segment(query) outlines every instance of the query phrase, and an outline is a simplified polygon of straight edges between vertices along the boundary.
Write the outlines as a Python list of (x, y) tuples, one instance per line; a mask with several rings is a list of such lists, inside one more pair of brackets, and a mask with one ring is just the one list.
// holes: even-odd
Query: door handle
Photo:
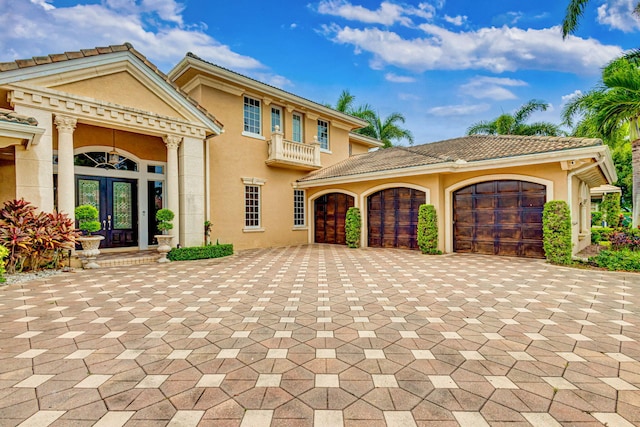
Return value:
[(111, 215), (108, 215), (107, 218), (108, 230), (111, 230)]
[(103, 220), (102, 223), (102, 230), (104, 231), (106, 228), (106, 220)]

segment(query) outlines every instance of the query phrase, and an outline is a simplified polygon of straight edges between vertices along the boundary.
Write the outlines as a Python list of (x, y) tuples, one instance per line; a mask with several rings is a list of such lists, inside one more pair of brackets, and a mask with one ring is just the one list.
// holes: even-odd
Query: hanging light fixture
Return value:
[(112, 139), (113, 149), (108, 154), (108, 160), (107, 160), (110, 165), (114, 165), (118, 164), (120, 160), (120, 156), (118, 152), (116, 151), (115, 138), (115, 131), (116, 130), (112, 129)]

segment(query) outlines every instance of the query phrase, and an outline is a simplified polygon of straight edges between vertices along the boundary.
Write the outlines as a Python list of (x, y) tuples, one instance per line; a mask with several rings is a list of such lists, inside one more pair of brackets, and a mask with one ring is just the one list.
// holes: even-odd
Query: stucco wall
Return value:
[[(3, 155), (0, 159), (0, 204), (16, 198), (16, 172), (14, 160), (13, 158), (5, 158)], [(3, 148), (3, 152), (13, 152), (14, 148), (13, 147)]]

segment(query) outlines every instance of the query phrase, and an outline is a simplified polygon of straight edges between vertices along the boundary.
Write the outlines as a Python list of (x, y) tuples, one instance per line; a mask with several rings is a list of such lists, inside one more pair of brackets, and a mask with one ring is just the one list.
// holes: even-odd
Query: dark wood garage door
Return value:
[(544, 257), (542, 229), (542, 216), (546, 195), (546, 186), (529, 182), (513, 180), (500, 180), (474, 184), (454, 192), (454, 251), (459, 252), (468, 252), (484, 254), (539, 258)]
[(314, 204), (315, 224), (315, 243), (346, 244), (345, 231), (345, 219), (348, 208), (354, 206), (354, 197), (341, 193), (330, 193), (322, 196), (315, 200)]
[(425, 203), (426, 198), (424, 192), (409, 188), (390, 188), (374, 193), (368, 197), (368, 246), (375, 247), (417, 249), (417, 227), (419, 206)]

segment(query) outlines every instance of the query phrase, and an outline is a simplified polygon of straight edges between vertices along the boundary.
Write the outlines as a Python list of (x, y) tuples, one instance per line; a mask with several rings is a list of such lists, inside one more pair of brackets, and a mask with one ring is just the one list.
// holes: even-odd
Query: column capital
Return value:
[(56, 114), (54, 120), (55, 125), (56, 125), (59, 132), (64, 132), (73, 133), (76, 127), (77, 119), (74, 117), (64, 115)]
[(180, 144), (182, 141), (182, 137), (176, 135), (169, 134), (162, 137), (164, 142), (168, 149), (175, 149), (179, 148)]

